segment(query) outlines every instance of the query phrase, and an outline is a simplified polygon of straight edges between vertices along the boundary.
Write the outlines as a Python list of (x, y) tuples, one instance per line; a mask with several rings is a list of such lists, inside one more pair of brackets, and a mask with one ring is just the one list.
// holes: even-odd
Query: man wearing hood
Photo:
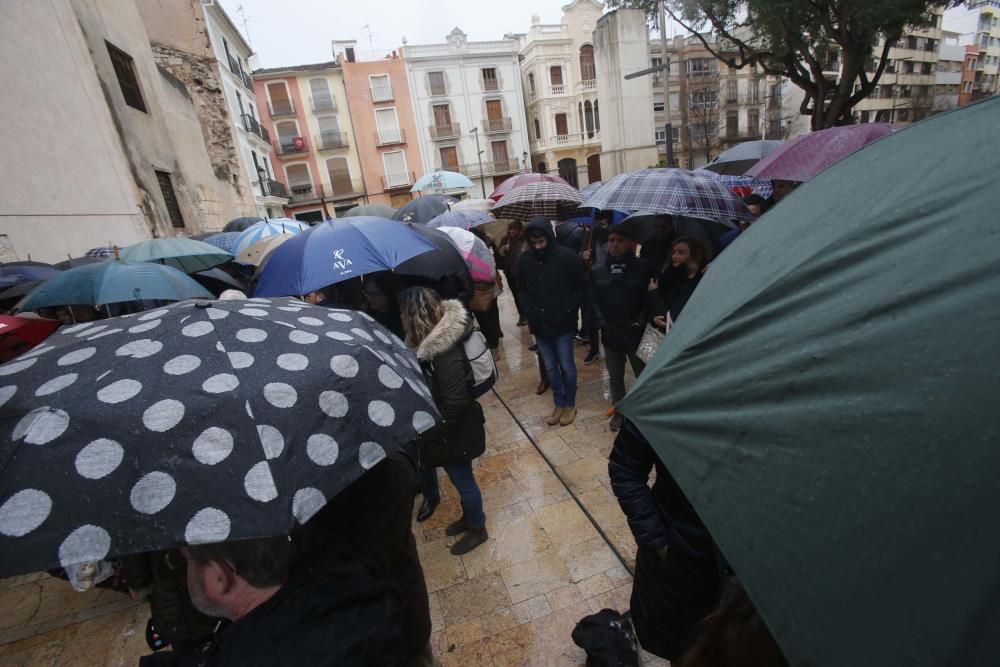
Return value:
[(575, 408), (577, 373), (575, 365), (573, 339), (577, 329), (577, 314), (584, 301), (587, 287), (583, 266), (577, 253), (557, 243), (551, 222), (545, 218), (536, 217), (531, 220), (524, 233), (527, 250), (519, 258), (517, 283), (524, 311), (542, 357), (554, 397), (554, 411), (545, 421), (550, 425), (568, 425), (574, 421), (576, 414)]
[[(609, 230), (607, 250), (604, 262), (596, 265), (590, 271), (591, 292), (595, 317), (602, 325), (605, 356), (605, 362), (609, 375), (612, 405), (618, 402), (625, 396), (625, 363), (628, 359), (637, 378), (644, 368), (643, 362), (637, 357), (636, 352), (644, 332), (648, 306), (648, 283), (656, 275), (650, 263), (636, 257), (630, 238), (621, 226)], [(610, 429), (617, 432), (621, 425), (621, 416), (616, 414), (611, 420)]]

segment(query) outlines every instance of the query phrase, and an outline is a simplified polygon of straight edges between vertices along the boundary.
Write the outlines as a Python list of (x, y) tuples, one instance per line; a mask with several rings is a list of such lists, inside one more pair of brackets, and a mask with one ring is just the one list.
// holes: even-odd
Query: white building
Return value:
[(935, 71), (935, 93), (933, 101), (935, 111), (942, 111), (958, 107), (963, 75), (963, 71), (966, 55), (966, 48), (959, 44), (959, 34), (942, 31), (942, 41), (939, 47), (937, 65)]
[(437, 170), (457, 171), (471, 178), (476, 185), (468, 191), (470, 197), (485, 197), (510, 175), (527, 169), (529, 155), (516, 40), (468, 42), (464, 33), (456, 27), (448, 36), (446, 43), (427, 45), (404, 45), (401, 50), (406, 67), (425, 173)]
[(944, 14), (944, 29), (959, 34), (959, 45), (976, 45), (979, 55), (975, 65), (976, 69), (975, 78), (963, 92), (974, 100), (996, 94), (1000, 88), (1000, 0), (969, 0), (961, 6), (947, 10)]

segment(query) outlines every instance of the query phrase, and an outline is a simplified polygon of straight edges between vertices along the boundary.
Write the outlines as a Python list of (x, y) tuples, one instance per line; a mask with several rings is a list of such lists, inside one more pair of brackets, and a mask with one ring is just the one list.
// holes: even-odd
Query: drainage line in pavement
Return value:
[(525, 427), (500, 394), (493, 387), (492, 391), (506, 410), (514, 420), (552, 471), (559, 481), (564, 487), (581, 510), (596, 529), (601, 537), (613, 552), (630, 576), (634, 576), (634, 570), (628, 564), (625, 558), (608, 537), (604, 530), (560, 474), (557, 468), (547, 456), (532, 435)]

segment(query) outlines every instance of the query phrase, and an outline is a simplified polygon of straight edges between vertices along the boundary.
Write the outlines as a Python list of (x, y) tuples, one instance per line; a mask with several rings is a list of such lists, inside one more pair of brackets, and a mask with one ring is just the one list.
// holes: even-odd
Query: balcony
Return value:
[(594, 92), (597, 90), (596, 79), (585, 79), (579, 82), (578, 82), (576, 86), (577, 92)]
[(559, 134), (551, 137), (551, 143), (555, 145), (565, 145), (570, 143), (576, 135), (564, 134)]
[(430, 135), (433, 140), (455, 139), (461, 137), (461, 133), (460, 124), (456, 123), (449, 123), (451, 124), (437, 125), (433, 125), (429, 126)]
[(243, 83), (246, 89), (252, 92), (254, 91), (253, 81), (251, 76), (244, 72), (242, 75)]
[(287, 157), (299, 155), (303, 155), (308, 153), (308, 148), (305, 137), (291, 137), (293, 138), (280, 139), (276, 147), (277, 154), (283, 157)]
[(504, 117), (502, 118), (497, 118), (487, 119), (483, 121), (483, 126), (484, 132), (488, 134), (507, 133), (512, 131), (512, 122), (510, 117)]
[(380, 130), (374, 133), (376, 146), (381, 147), (406, 143), (405, 130), (401, 129), (390, 129), (386, 130)]
[(529, 98), (532, 102), (533, 101), (537, 99), (537, 91), (533, 88), (529, 90)]
[(238, 60), (228, 53), (227, 55), (229, 67), (233, 74), (242, 79), (242, 72)]
[(550, 94), (553, 96), (560, 96), (565, 94), (565, 85), (560, 84), (558, 85), (553, 84), (550, 88)]
[(365, 188), (362, 181), (356, 180), (343, 179), (330, 184), (318, 184), (314, 185), (309, 183), (294, 184), (290, 185), (291, 194), (289, 201), (289, 206), (296, 206), (311, 203), (317, 203), (325, 201), (334, 201), (344, 199), (355, 199), (365, 194)]
[(314, 136), (314, 141), (315, 145), (318, 150), (331, 150), (347, 148), (349, 144), (347, 134), (336, 131), (328, 131)]
[(248, 132), (255, 135), (265, 142), (270, 145), (271, 142), (268, 130), (261, 125), (254, 117), (244, 114), (242, 117), (244, 129)]
[(469, 178), (476, 178), (488, 176), (501, 175), (520, 171), (521, 167), (520, 162), (515, 158), (507, 158), (509, 159), (499, 161), (485, 162), (481, 165), (477, 163), (463, 164), (458, 166), (458, 171)]
[(317, 98), (310, 96), (311, 107), (314, 112), (327, 112), (336, 111), (337, 109), (335, 101), (332, 97), (325, 97)]
[(270, 118), (277, 118), (287, 116), (294, 116), (296, 113), (294, 105), (290, 99), (284, 100), (273, 100), (268, 102), (268, 107)]
[(381, 183), (384, 191), (400, 189), (407, 189), (411, 187), (415, 181), (415, 175), (413, 171), (396, 174), (387, 174), (381, 177)]
[(253, 183), (259, 189), (261, 197), (274, 197), (288, 199), (289, 195), (288, 190), (284, 184), (269, 178), (264, 178)]
[(393, 90), (391, 85), (371, 86), (371, 98), (373, 103), (389, 102), (394, 100)]

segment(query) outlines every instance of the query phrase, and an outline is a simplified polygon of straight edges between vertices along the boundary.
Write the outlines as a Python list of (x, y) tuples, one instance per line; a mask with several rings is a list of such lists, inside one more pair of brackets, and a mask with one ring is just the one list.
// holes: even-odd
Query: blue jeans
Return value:
[(560, 408), (575, 407), (575, 403), (577, 388), (577, 373), (574, 356), (574, 333), (569, 333), (556, 337), (542, 337), (536, 335), (535, 340), (542, 357), (548, 379), (553, 391), (555, 407)]
[[(478, 529), (485, 526), (485, 518), (481, 493), (473, 473), (471, 462), (443, 465), (447, 475), (459, 494), (464, 517), (466, 524), (469, 528)], [(432, 498), (440, 498), (436, 467), (420, 467), (420, 487), (425, 499)]]

